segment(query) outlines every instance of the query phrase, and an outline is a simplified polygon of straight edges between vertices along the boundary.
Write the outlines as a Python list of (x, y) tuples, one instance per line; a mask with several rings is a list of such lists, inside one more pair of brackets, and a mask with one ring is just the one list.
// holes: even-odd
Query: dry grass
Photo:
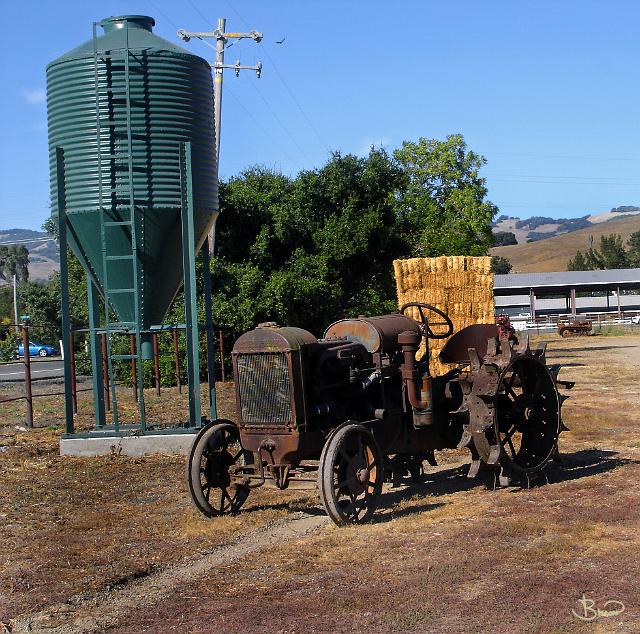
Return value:
[[(567, 340), (552, 339), (549, 360), (576, 364), (563, 370), (565, 378), (579, 381), (566, 407), (571, 432), (563, 434), (564, 467), (555, 467), (550, 474), (551, 485), (524, 490), (488, 490), (483, 484), (463, 479), (456, 452), (448, 452), (445, 464), (421, 486), (385, 493), (375, 524), (339, 529), (333, 527), (257, 559), (216, 571), (216, 576), (188, 587), (152, 615), (141, 609), (116, 631), (155, 631), (206, 632), (213, 622), (219, 630), (232, 633), (258, 628), (281, 632), (477, 632), (583, 632), (587, 626), (570, 613), (581, 609), (577, 601), (584, 593), (602, 606), (609, 598), (624, 602), (627, 609), (620, 617), (604, 618), (588, 626), (591, 631), (628, 632), (640, 630), (638, 579), (640, 575), (640, 455), (633, 445), (640, 440), (638, 428), (640, 341), (637, 337)], [(211, 583), (218, 575), (226, 581), (222, 584)]]
[[(0, 550), (4, 555), (0, 560), (0, 622), (82, 594), (91, 594), (145, 575), (199, 552), (205, 552), (239, 535), (288, 515), (292, 503), (301, 496), (291, 493), (275, 497), (271, 491), (256, 491), (246, 505), (252, 512), (240, 517), (206, 519), (192, 507), (184, 475), (184, 458), (180, 456), (63, 458), (58, 455), (59, 430), (44, 427), (20, 433), (12, 424), (21, 420), (2, 417), (4, 426), (0, 426), (0, 445), (6, 448), (0, 456)], [(230, 384), (219, 386), (221, 415), (232, 416), (232, 389)], [(56, 401), (41, 399), (41, 407), (55, 411)], [(167, 414), (171, 415), (175, 400), (169, 399), (165, 391)], [(80, 420), (81, 427), (91, 424), (88, 417)]]
[(533, 272), (566, 271), (568, 260), (574, 256), (577, 250), (587, 251), (589, 236), (593, 236), (596, 248), (601, 236), (616, 233), (622, 235), (624, 240), (632, 233), (640, 230), (640, 215), (610, 221), (551, 238), (530, 243), (491, 248), (491, 255), (507, 257), (513, 265), (513, 273), (522, 272)]
[[(236, 563), (216, 568), (209, 576), (184, 587), (159, 605), (133, 610), (114, 631), (243, 632), (260, 628), (272, 632), (475, 632), (479, 629), (494, 632), (640, 632), (638, 579), (640, 575), (640, 386), (638, 380), (640, 341), (639, 337), (593, 337), (566, 341), (550, 335), (549, 360), (569, 363), (560, 376), (578, 382), (564, 408), (570, 431), (562, 435), (563, 466), (550, 471), (551, 484), (523, 490), (490, 490), (481, 482), (464, 479), (461, 451), (442, 452), (440, 465), (421, 486), (384, 491), (381, 510), (371, 525), (341, 529), (330, 527)], [(61, 460), (55, 453), (56, 434), (47, 430), (18, 434), (4, 429), (12, 448), (1, 456), (0, 503), (4, 506), (0, 546), (10, 556), (0, 566), (0, 619), (61, 601), (75, 594), (95, 592), (158, 569), (282, 517), (304, 504), (318, 512), (317, 502), (264, 490), (249, 500), (249, 512), (215, 521), (201, 519), (190, 507), (182, 476), (182, 460), (168, 457), (141, 459), (113, 458)], [(619, 618), (602, 618), (587, 626), (570, 614), (584, 592), (601, 606), (608, 599), (623, 601), (627, 609)]]

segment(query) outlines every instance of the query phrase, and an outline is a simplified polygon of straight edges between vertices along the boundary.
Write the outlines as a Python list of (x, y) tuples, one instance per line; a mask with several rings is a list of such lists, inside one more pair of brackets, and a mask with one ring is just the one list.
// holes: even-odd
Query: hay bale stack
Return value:
[[(469, 325), (479, 323), (495, 324), (494, 316), (493, 277), (490, 257), (452, 256), (441, 256), (432, 258), (416, 258), (405, 260), (394, 260), (394, 267), (399, 306), (409, 302), (422, 302), (432, 304), (447, 313), (453, 322), (455, 333)], [(452, 367), (448, 364), (442, 364), (438, 359), (438, 355), (447, 340), (431, 340), (430, 341), (430, 369), (433, 376), (445, 374)], [(410, 316), (419, 321), (419, 314), (416, 308)], [(424, 342), (418, 356), (424, 355)]]

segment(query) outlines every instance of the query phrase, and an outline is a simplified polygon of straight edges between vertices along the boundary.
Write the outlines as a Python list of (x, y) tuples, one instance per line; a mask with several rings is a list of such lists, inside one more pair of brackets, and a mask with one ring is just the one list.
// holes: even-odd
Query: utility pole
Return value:
[[(193, 36), (200, 39), (212, 38), (216, 40), (216, 55), (213, 67), (214, 71), (214, 106), (215, 128), (216, 160), (216, 181), (218, 181), (220, 157), (221, 117), (223, 73), (225, 69), (233, 69), (237, 78), (242, 70), (254, 70), (259, 79), (262, 71), (262, 63), (258, 62), (255, 66), (242, 66), (239, 59), (233, 64), (224, 64), (225, 51), (228, 40), (253, 39), (257, 44), (262, 40), (263, 34), (254, 30), (246, 33), (237, 32), (225, 33), (226, 23), (226, 18), (217, 18), (217, 28), (211, 32), (189, 32), (182, 29), (177, 31), (177, 36), (187, 43)], [(210, 253), (213, 254), (214, 244), (214, 231), (213, 226), (209, 236), (209, 245)]]
[(13, 276), (13, 293), (14, 315), (14, 320), (16, 334), (20, 332), (20, 327), (18, 324), (18, 316), (17, 293), (17, 276), (15, 273)]

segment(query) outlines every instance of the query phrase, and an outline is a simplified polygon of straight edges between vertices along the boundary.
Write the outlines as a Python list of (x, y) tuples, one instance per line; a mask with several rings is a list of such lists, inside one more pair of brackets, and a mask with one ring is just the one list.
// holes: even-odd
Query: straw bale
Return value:
[[(455, 332), (473, 323), (494, 323), (493, 275), (491, 273), (491, 257), (454, 256), (442, 256), (434, 258), (417, 258), (393, 261), (399, 305), (410, 302), (422, 302), (431, 304), (446, 312), (452, 320)], [(437, 375), (447, 372), (452, 367), (439, 362), (438, 355), (447, 340), (431, 340), (429, 353), (431, 373)], [(416, 308), (409, 313), (414, 319), (419, 320), (419, 314)], [(423, 347), (419, 356), (425, 353)]]

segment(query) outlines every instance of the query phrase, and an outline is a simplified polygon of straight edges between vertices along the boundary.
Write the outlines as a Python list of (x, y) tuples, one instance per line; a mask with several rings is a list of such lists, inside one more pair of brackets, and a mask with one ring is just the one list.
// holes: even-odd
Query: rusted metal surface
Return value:
[(589, 335), (592, 330), (592, 320), (572, 320), (570, 321), (558, 322), (558, 334), (563, 337), (570, 337), (576, 335), (580, 336)]
[(490, 339), (498, 337), (499, 333), (498, 326), (494, 324), (474, 324), (463, 329), (452, 335), (442, 349), (439, 355), (439, 359), (444, 363), (469, 364), (469, 349), (473, 348), (481, 356), (485, 356), (487, 349), (487, 344)]
[[(483, 464), (503, 486), (539, 476), (557, 453), (558, 436), (564, 428), (560, 416), (562, 400), (556, 386), (572, 387), (557, 379), (558, 367), (546, 367), (544, 346), (531, 352), (526, 336), (519, 346), (494, 324), (479, 324), (466, 328), (452, 336), (440, 354), (442, 361), (459, 366), (443, 377), (430, 377), (427, 359), (416, 360), (422, 337), (429, 337), (431, 331), (407, 316), (393, 315), (340, 320), (329, 327), (320, 341), (307, 331), (266, 323), (241, 336), (234, 345), (232, 359), (236, 393), (236, 423), (224, 422), (228, 438), (238, 438), (245, 460), (239, 460), (240, 453), (231, 453), (224, 473), (212, 472), (210, 486), (245, 491), (267, 484), (283, 489), (292, 486), (309, 487), (316, 477), (321, 499), (330, 517), (339, 524), (363, 521), (371, 515), (383, 479), (400, 484), (406, 477), (419, 478), (425, 461), (435, 465), (434, 450), (467, 446), (471, 455), (470, 475), (478, 474)], [(190, 459), (206, 461), (207, 448), (195, 442)], [(203, 498), (193, 475), (189, 483), (194, 500)], [(229, 493), (228, 507), (232, 513), (234, 496)], [(225, 464), (220, 454), (211, 464)], [(225, 512), (223, 501), (216, 507)], [(442, 323), (451, 330), (448, 318)]]
[(29, 328), (28, 323), (23, 323), (22, 327), (23, 343), (24, 381), (25, 385), (26, 413), (25, 423), (27, 427), (33, 427), (33, 402), (31, 377), (30, 358), (30, 351)]
[(107, 348), (106, 333), (100, 334), (101, 340), (101, 345), (102, 367), (103, 373), (104, 395), (105, 406), (107, 410), (111, 410), (110, 399), (110, 380), (108, 368), (107, 354)]
[(182, 392), (180, 373), (179, 346), (178, 339), (178, 330), (173, 328), (172, 332), (173, 344), (174, 358), (176, 381), (178, 392), (180, 395)]
[(412, 407), (417, 410), (426, 411), (431, 411), (432, 405), (432, 399), (430, 394), (431, 386), (430, 377), (419, 378), (419, 372), (416, 366), (416, 354), (419, 348), (421, 336), (414, 332), (403, 332), (398, 337), (398, 343), (402, 349), (404, 362), (401, 368), (402, 377), (405, 381), (407, 396)]
[(250, 451), (259, 454), (269, 468), (275, 469), (282, 464), (296, 464), (305, 453), (305, 448), (301, 446), (299, 429), (305, 425), (305, 412), (304, 389), (302, 381), (302, 361), (300, 351), (306, 346), (317, 344), (317, 339), (309, 332), (296, 328), (281, 328), (272, 323), (260, 324), (256, 329), (241, 336), (236, 342), (232, 352), (238, 420), (242, 445)]
[(324, 339), (337, 338), (343, 338), (349, 341), (361, 343), (369, 352), (374, 353), (380, 352), (387, 353), (397, 350), (397, 339), (399, 334), (408, 331), (419, 333), (420, 329), (418, 324), (412, 319), (403, 315), (396, 314), (376, 317), (359, 317), (355, 319), (346, 319), (335, 322), (327, 328), (324, 334)]
[(473, 457), (469, 475), (476, 476), (482, 463), (493, 468), (500, 484), (506, 486), (516, 478), (529, 482), (531, 478), (542, 472), (558, 450), (558, 438), (563, 428), (560, 414), (561, 402), (554, 375), (545, 364), (545, 347), (541, 346), (535, 351), (531, 351), (527, 334), (516, 348), (508, 339), (493, 339), (488, 342), (486, 354), (481, 358), (471, 353), (472, 361), (470, 371), (464, 379), (466, 386), (464, 400), (460, 410), (466, 413), (468, 422), (464, 427), (463, 441), (460, 445), (470, 448)]

